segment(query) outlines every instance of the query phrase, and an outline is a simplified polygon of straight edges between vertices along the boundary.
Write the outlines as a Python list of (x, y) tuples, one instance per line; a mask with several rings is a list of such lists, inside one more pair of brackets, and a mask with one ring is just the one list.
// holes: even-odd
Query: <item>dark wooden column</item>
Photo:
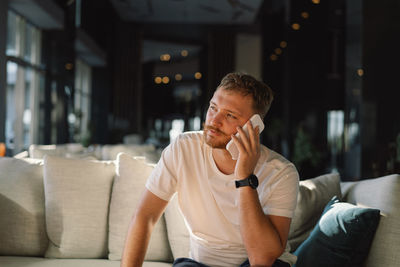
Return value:
[[(74, 46), (75, 42), (75, 2), (68, 4), (63, 7), (65, 14), (64, 29), (60, 30), (43, 31), (43, 59), (46, 65), (45, 104), (44, 102), (45, 114), (45, 125), (44, 144), (55, 143), (62, 143), (73, 142), (69, 134), (68, 114), (73, 104), (75, 65), (75, 50)], [(56, 112), (55, 120), (56, 128), (51, 127), (52, 123), (52, 112)], [(56, 102), (52, 104), (52, 97), (56, 94)], [(55, 135), (57, 140), (50, 138)], [(56, 133), (51, 132), (56, 129)]]
[(113, 90), (111, 108), (114, 120), (113, 128), (119, 128), (124, 132), (121, 134), (136, 133), (141, 133), (142, 117), (142, 86), (142, 66), (141, 62), (142, 46), (142, 33), (140, 29), (134, 25), (122, 21), (117, 24), (115, 36), (113, 64)]
[(213, 94), (213, 93), (223, 77), (228, 73), (233, 71), (234, 67), (235, 57), (235, 34), (228, 31), (215, 31), (208, 34), (208, 65), (206, 74), (208, 83), (207, 88), (206, 97), (207, 105)]

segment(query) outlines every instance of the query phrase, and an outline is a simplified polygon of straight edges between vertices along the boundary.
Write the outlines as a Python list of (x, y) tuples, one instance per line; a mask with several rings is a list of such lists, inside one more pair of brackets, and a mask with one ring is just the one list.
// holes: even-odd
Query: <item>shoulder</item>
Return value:
[(186, 147), (186, 145), (195, 144), (202, 144), (203, 142), (203, 132), (201, 131), (188, 131), (190, 132), (185, 132), (179, 135), (178, 136), (173, 142), (173, 144), (180, 146), (184, 144)]
[(192, 131), (188, 132), (185, 132), (177, 136), (175, 140), (170, 144), (171, 149), (174, 150), (180, 150), (178, 151), (187, 150), (192, 150), (197, 148), (197, 149), (202, 147), (204, 142), (203, 139), (203, 132), (201, 131)]
[(297, 172), (297, 171), (293, 163), (286, 159), (285, 157), (278, 153), (270, 149), (263, 145), (261, 146), (261, 150), (260, 163), (263, 164), (267, 164), (277, 170), (281, 170), (289, 168), (290, 169)]
[(203, 131), (189, 131), (181, 134), (177, 137), (177, 140), (181, 142), (198, 142), (203, 140)]
[[(259, 188), (260, 199), (263, 199), (262, 205), (271, 207), (274, 206), (286, 209), (290, 206), (290, 211), (282, 216), (291, 217), (296, 203), (299, 185), (299, 175), (294, 164), (278, 153), (263, 146), (261, 155), (259, 165), (257, 170), (260, 184)], [(271, 209), (265, 212), (271, 214)]]
[(277, 179), (282, 177), (289, 178), (294, 181), (299, 181), (299, 176), (297, 170), (294, 164), (278, 153), (264, 146), (261, 146), (261, 154), (260, 159), (257, 166), (261, 172), (262, 172), (267, 176), (271, 178), (274, 177)]

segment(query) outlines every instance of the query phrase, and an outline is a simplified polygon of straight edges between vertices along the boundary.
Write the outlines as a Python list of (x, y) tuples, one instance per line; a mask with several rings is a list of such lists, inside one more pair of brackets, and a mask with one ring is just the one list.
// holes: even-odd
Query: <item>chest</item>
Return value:
[(216, 164), (215, 165), (218, 170), (219, 171), (223, 174), (228, 175), (233, 174), (235, 170), (236, 162), (229, 157), (227, 157), (221, 153), (219, 153), (215, 150), (213, 150), (211, 154), (211, 156), (210, 161), (214, 161), (210, 163), (212, 165)]

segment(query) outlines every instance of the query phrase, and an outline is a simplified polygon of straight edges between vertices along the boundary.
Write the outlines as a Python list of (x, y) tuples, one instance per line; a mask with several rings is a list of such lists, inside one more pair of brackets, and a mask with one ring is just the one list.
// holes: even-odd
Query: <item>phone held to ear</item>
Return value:
[[(250, 119), (250, 120), (254, 129), (257, 126), (259, 126), (259, 133), (263, 132), (264, 126), (263, 122), (261, 118), (258, 114), (254, 114)], [(237, 160), (239, 153), (238, 149), (234, 143), (232, 139), (226, 146), (226, 148), (230, 153), (232, 157), (233, 160)], [(246, 123), (243, 128), (243, 129), (247, 136), (248, 136), (247, 122)], [(237, 134), (235, 136), (239, 137), (239, 133), (235, 133)]]

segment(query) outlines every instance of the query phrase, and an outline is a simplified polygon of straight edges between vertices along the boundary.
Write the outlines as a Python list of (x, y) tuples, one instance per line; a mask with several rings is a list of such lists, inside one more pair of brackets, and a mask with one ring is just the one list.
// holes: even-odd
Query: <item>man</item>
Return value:
[[(122, 267), (142, 265), (152, 229), (164, 210), (172, 196), (177, 192), (179, 205), (189, 228), (190, 236), (190, 259), (178, 259), (173, 263), (175, 267), (192, 266), (220, 266), (224, 267), (241, 266), (271, 266), (276, 267), (289, 266), (295, 262), (295, 257), (287, 252), (286, 246), (291, 219), (296, 205), (298, 189), (298, 174), (294, 166), (280, 155), (260, 144), (258, 127), (254, 128), (248, 120), (255, 114), (259, 114), (263, 119), (269, 109), (273, 98), (272, 91), (268, 86), (248, 75), (230, 73), (224, 77), (211, 99), (203, 131), (184, 133), (164, 150), (160, 160), (147, 181), (146, 189), (130, 226), (121, 263)], [(232, 138), (239, 151), (238, 160), (233, 160), (231, 154), (224, 148)], [(248, 137), (242, 128), (247, 123)], [(236, 181), (240, 181), (241, 186), (236, 186)], [(234, 135), (239, 132), (239, 138)]]

